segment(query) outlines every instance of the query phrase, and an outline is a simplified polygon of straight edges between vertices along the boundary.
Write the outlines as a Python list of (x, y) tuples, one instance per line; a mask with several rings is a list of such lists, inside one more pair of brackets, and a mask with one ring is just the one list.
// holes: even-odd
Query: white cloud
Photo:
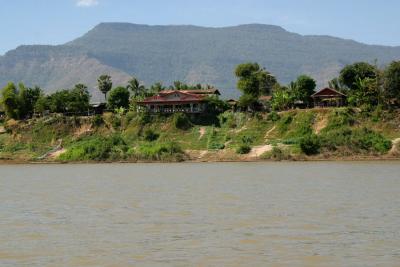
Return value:
[(100, 3), (96, 0), (77, 0), (76, 5), (79, 7), (90, 7), (98, 5)]

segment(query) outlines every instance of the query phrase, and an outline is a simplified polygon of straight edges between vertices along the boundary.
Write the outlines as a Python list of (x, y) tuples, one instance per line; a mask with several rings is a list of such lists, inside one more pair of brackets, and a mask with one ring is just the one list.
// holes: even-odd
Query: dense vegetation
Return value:
[[(348, 95), (348, 106), (343, 108), (321, 109), (312, 109), (311, 95), (315, 92), (316, 82), (312, 77), (301, 75), (287, 86), (281, 85), (273, 75), (256, 63), (238, 64), (235, 73), (238, 79), (237, 87), (242, 93), (238, 107), (233, 107), (217, 97), (207, 97), (208, 107), (207, 112), (196, 116), (180, 113), (170, 115), (160, 114), (156, 115), (137, 111), (136, 102), (166, 89), (185, 90), (212, 88), (211, 86), (189, 85), (179, 81), (168, 87), (158, 83), (147, 88), (133, 76), (125, 86), (113, 87), (112, 76), (100, 75), (97, 86), (106, 98), (108, 111), (100, 115), (90, 116), (90, 95), (85, 85), (77, 84), (71, 89), (60, 90), (46, 95), (39, 87), (29, 88), (11, 83), (2, 89), (0, 103), (5, 115), (1, 123), (0, 144), (0, 157), (4, 159), (21, 159), (25, 160), (46, 159), (65, 161), (106, 161), (110, 160), (145, 161), (161, 160), (166, 161), (179, 161), (187, 159), (226, 160), (242, 160), (259, 158), (276, 160), (313, 158), (398, 156), (398, 141), (393, 139), (400, 137), (400, 115), (397, 108), (400, 101), (400, 62), (393, 62), (384, 70), (367, 63), (360, 62), (344, 67), (338, 78), (331, 80), (331, 87)], [(263, 103), (260, 97), (273, 94), (269, 103)], [(302, 103), (304, 110), (293, 110), (297, 103)]]
[[(295, 110), (277, 113), (276, 117), (260, 113), (254, 114), (242, 112), (225, 112), (218, 115), (218, 124), (207, 124), (207, 118), (199, 125), (199, 118), (193, 119), (184, 115), (146, 117), (142, 114), (131, 111), (124, 114), (112, 113), (91, 117), (75, 117), (53, 116), (22, 121), (9, 120), (4, 125), (6, 133), (0, 134), (0, 159), (35, 160), (53, 149), (62, 141), (62, 152), (59, 157), (50, 155), (46, 160), (73, 161), (178, 161), (189, 159), (210, 160), (253, 160), (258, 158), (277, 160), (301, 160), (309, 157), (319, 159), (379, 157), (389, 157), (398, 156), (400, 151), (396, 149), (389, 153), (392, 147), (392, 140), (400, 137), (400, 113), (396, 111), (384, 111), (379, 114), (372, 114), (368, 116), (356, 109), (342, 108), (332, 109)], [(251, 152), (258, 147), (272, 147), (254, 158)]]

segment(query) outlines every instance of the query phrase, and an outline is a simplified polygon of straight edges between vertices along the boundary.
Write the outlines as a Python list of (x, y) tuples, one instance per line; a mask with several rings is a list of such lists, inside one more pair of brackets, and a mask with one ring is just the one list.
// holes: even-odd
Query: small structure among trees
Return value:
[(346, 103), (347, 96), (344, 94), (331, 88), (323, 88), (311, 96), (314, 101), (314, 106), (317, 107), (340, 107), (345, 105)]

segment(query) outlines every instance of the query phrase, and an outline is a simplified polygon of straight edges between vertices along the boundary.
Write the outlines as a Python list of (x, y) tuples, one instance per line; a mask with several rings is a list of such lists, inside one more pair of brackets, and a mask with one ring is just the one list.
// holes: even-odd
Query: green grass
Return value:
[[(316, 138), (320, 144), (319, 152), (337, 156), (346, 155), (362, 155), (366, 154), (383, 155), (390, 149), (392, 139), (400, 137), (400, 112), (389, 112), (385, 111), (378, 113), (381, 119), (377, 120), (350, 109), (342, 108), (340, 109), (308, 110), (295, 110), (272, 115), (264, 114), (252, 114), (226, 112), (213, 119), (209, 117), (205, 118), (184, 118), (190, 120), (190, 127), (176, 127), (176, 118), (172, 116), (149, 116), (132, 112), (118, 117), (112, 114), (106, 114), (101, 117), (91, 118), (56, 117), (13, 123), (8, 133), (0, 135), (0, 158), (37, 158), (52, 149), (62, 138), (64, 147), (68, 151), (60, 158), (65, 161), (106, 160), (181, 160), (185, 157), (183, 151), (188, 150), (213, 150), (230, 149), (234, 151), (245, 145), (251, 147), (268, 143), (277, 146), (282, 150), (282, 144), (286, 145), (283, 153), (301, 155), (301, 143), (306, 138), (314, 135), (314, 125), (316, 120), (327, 119), (327, 126), (320, 131)], [(265, 155), (273, 159), (281, 158), (277, 150), (272, 154)], [(78, 134), (80, 127), (91, 129), (88, 133)], [(117, 128), (115, 121), (119, 120), (120, 124)]]

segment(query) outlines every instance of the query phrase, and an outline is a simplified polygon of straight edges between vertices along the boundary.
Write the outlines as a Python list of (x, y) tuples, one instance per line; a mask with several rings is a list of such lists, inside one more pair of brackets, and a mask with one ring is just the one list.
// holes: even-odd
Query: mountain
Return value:
[(233, 27), (213, 28), (190, 26), (153, 26), (124, 23), (101, 23), (82, 37), (65, 44), (57, 46), (21, 46), (0, 57), (0, 86), (9, 81), (22, 81), (29, 85), (39, 85), (49, 91), (70, 87), (79, 82), (92, 86), (95, 94), (96, 79), (100, 74), (109, 73), (113, 78), (114, 84), (124, 84), (132, 74), (148, 85), (161, 80), (166, 86), (176, 80), (181, 80), (191, 84), (202, 83), (212, 84), (221, 89), (226, 97), (237, 95), (236, 82), (233, 72), (236, 65), (244, 62), (253, 61), (258, 62), (277, 77), (281, 83), (288, 83), (301, 74), (308, 74), (315, 78), (321, 87), (335, 76), (344, 65), (359, 61), (373, 62), (376, 58), (379, 64), (384, 65), (391, 61), (400, 59), (400, 47), (370, 45), (328, 36), (304, 36), (289, 32), (278, 26), (256, 24), (242, 25)]

